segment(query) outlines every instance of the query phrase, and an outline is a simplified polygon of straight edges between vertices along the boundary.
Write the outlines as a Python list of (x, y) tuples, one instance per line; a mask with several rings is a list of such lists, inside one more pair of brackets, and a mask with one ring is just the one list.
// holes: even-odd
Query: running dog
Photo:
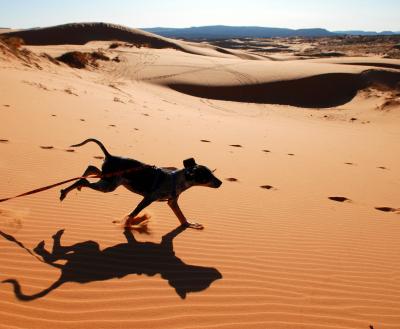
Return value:
[[(89, 142), (94, 142), (100, 147), (104, 154), (105, 158), (101, 170), (94, 166), (88, 166), (80, 179), (70, 186), (61, 190), (60, 201), (64, 200), (68, 193), (75, 189), (81, 190), (82, 187), (86, 187), (103, 192), (113, 192), (118, 186), (122, 185), (130, 191), (143, 196), (143, 199), (137, 206), (128, 216), (126, 224), (154, 201), (166, 201), (179, 220), (182, 226), (197, 229), (204, 229), (203, 225), (196, 223), (189, 223), (179, 207), (178, 202), (179, 195), (192, 186), (204, 186), (214, 188), (219, 188), (223, 182), (216, 178), (211, 170), (205, 166), (198, 165), (192, 157), (183, 161), (184, 168), (179, 170), (168, 168), (161, 168), (143, 163), (133, 159), (125, 158), (111, 155), (100, 141), (90, 138), (78, 144), (72, 145), (70, 147), (77, 147), (82, 146)], [(92, 183), (85, 178), (92, 175), (101, 179), (99, 181)]]

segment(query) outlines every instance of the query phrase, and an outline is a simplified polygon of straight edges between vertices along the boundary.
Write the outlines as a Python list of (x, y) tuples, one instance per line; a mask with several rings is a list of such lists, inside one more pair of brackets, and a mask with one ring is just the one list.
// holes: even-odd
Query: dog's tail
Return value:
[(90, 138), (78, 144), (71, 145), (71, 147), (79, 147), (84, 145), (89, 142), (93, 142), (97, 144), (101, 149), (106, 157), (110, 157), (111, 155), (107, 150), (103, 144), (99, 141), (93, 138)]

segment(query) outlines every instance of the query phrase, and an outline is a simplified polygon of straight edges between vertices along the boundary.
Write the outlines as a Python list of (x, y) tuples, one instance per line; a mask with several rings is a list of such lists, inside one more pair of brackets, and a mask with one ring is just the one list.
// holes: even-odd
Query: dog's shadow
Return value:
[[(86, 241), (69, 246), (62, 246), (60, 241), (64, 230), (58, 231), (53, 237), (53, 248), (51, 253), (45, 249), (44, 240), (35, 247), (34, 252), (42, 258), (44, 262), (61, 270), (61, 274), (57, 281), (44, 290), (31, 295), (24, 294), (18, 281), (14, 279), (7, 279), (2, 282), (12, 284), (17, 298), (22, 301), (31, 301), (46, 295), (63, 284), (69, 282), (86, 283), (94, 281), (107, 280), (114, 278), (121, 278), (127, 275), (132, 274), (153, 276), (159, 273), (183, 300), (188, 293), (201, 291), (207, 289), (214, 281), (222, 278), (221, 272), (214, 268), (186, 264), (176, 256), (173, 247), (173, 239), (186, 229), (179, 227), (163, 236), (161, 243), (141, 242), (137, 241), (131, 231), (127, 229), (123, 232), (127, 241), (123, 243), (101, 250), (98, 243), (94, 241)], [(23, 246), (20, 242), (13, 238), (11, 239), (18, 244)], [(64, 260), (64, 264), (56, 263)]]

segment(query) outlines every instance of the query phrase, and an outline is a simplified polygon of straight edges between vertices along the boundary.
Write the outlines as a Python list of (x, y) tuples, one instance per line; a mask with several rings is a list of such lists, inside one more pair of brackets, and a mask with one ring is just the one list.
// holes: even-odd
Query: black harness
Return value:
[(171, 176), (171, 197), (172, 199), (176, 199), (178, 195), (177, 194), (176, 179), (176, 175), (178, 171), (179, 170), (175, 170), (171, 172), (158, 167), (153, 166), (156, 171), (156, 174), (154, 178), (151, 190), (152, 193), (155, 193), (156, 190), (160, 180), (161, 173), (164, 172), (169, 173), (167, 174)]

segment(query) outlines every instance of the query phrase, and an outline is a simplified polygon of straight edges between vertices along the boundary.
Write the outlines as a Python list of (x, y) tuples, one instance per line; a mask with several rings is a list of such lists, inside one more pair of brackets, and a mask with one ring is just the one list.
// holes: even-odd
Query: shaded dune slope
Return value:
[(400, 72), (368, 70), (361, 73), (330, 73), (312, 76), (293, 80), (268, 82), (268, 83), (241, 85), (231, 85), (215, 86), (184, 83), (168, 83), (169, 87), (179, 92), (193, 96), (219, 100), (254, 103), (275, 104), (312, 108), (324, 108), (333, 107), (345, 104), (353, 99), (359, 90), (372, 86), (392, 89), (399, 88), (400, 84)]
[(91, 41), (110, 41), (115, 40), (136, 43), (147, 44), (153, 48), (171, 48), (183, 50), (179, 45), (167, 39), (147, 32), (118, 25), (106, 23), (73, 23), (49, 27), (24, 30), (7, 33), (5, 34), (9, 36), (16, 36), (20, 37), (29, 45), (50, 45), (77, 44), (81, 45)]
[(62, 45), (67, 44), (82, 45), (92, 41), (119, 41), (143, 45), (150, 48), (160, 49), (167, 48), (175, 49), (183, 52), (201, 55), (210, 55), (203, 51), (213, 51), (217, 54), (221, 54), (246, 59), (257, 60), (262, 59), (261, 57), (245, 53), (246, 52), (228, 50), (210, 45), (193, 44), (170, 39), (137, 29), (135, 29), (115, 24), (99, 22), (100, 23), (73, 23), (55, 26), (40, 28), (15, 31), (4, 33), (4, 35), (21, 37), (27, 45)]

